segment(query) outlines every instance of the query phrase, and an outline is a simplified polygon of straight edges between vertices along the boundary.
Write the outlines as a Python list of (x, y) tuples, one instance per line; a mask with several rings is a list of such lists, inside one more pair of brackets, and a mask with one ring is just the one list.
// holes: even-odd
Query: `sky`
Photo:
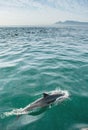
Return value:
[(52, 24), (59, 21), (71, 20), (84, 21), (88, 22), (88, 0), (0, 0), (0, 25), (47, 25)]

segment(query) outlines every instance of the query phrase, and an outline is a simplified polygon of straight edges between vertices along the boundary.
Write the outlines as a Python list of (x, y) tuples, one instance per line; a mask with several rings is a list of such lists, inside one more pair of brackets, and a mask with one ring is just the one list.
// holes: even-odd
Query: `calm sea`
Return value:
[[(88, 126), (88, 26), (59, 26), (57, 27), (1, 27), (0, 30), (0, 130), (87, 130)], [(41, 97), (43, 92), (48, 92), (53, 91), (56, 89), (66, 90), (70, 93), (70, 98), (55, 106), (35, 113), (20, 116), (17, 120), (17, 115), (14, 115), (14, 110), (22, 108)], [(11, 112), (10, 114), (5, 115), (6, 112)]]

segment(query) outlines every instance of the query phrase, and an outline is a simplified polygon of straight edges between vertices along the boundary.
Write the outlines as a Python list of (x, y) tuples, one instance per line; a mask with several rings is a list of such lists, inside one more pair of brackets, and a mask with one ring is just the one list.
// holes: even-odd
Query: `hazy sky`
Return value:
[(62, 21), (69, 19), (70, 20), (87, 21), (88, 21), (88, 0), (0, 0), (0, 25), (28, 25), (51, 24), (53, 23), (61, 20)]

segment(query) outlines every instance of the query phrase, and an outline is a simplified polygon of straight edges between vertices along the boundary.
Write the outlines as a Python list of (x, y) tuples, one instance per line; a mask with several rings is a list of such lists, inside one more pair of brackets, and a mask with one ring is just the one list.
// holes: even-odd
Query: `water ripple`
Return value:
[[(26, 119), (22, 119), (21, 126), (23, 123), (22, 129), (29, 129), (37, 130), (41, 130), (43, 125), (45, 130), (49, 128), (54, 129), (78, 129), (82, 130), (87, 128), (88, 112), (88, 37), (88, 27), (74, 26), (63, 26), (61, 27), (34, 27), (8, 28), (0, 28), (0, 107), (0, 113), (9, 110), (13, 108), (21, 108), (30, 102), (34, 100), (39, 97), (40, 93), (42, 93), (46, 91), (50, 91), (54, 89), (59, 88), (68, 90), (71, 94), (71, 100), (67, 103), (65, 105), (61, 105), (59, 108), (57, 107), (51, 111), (47, 111), (47, 116), (45, 116), (38, 121), (37, 120), (37, 115), (32, 121), (37, 121), (34, 125), (28, 125), (32, 120), (28, 115)], [(10, 126), (11, 122), (13, 121), (13, 117), (11, 118), (9, 117), (6, 121), (4, 118), (2, 122), (0, 119), (0, 128), (4, 130), (6, 129), (9, 130), (14, 126), (14, 129), (20, 129), (17, 124)], [(63, 121), (65, 123), (63, 126)], [(48, 126), (46, 125), (43, 124), (48, 124)]]

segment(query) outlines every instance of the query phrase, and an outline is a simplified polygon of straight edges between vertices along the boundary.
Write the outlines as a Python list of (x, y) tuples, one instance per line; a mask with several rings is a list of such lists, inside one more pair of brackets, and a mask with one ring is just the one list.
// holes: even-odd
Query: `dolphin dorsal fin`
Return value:
[(46, 93), (43, 93), (44, 98), (48, 96), (50, 95)]

